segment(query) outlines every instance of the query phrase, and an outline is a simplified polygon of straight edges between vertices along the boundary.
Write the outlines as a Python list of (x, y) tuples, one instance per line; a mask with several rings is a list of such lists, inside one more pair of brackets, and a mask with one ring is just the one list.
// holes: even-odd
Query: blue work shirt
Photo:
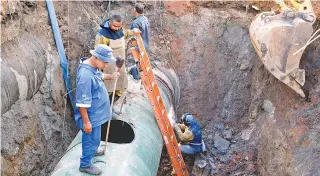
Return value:
[(149, 48), (149, 37), (150, 25), (149, 21), (147, 17), (143, 15), (140, 15), (136, 17), (131, 24), (130, 27), (131, 31), (134, 28), (138, 28), (141, 32), (141, 36), (143, 40), (145, 48), (148, 50)]
[(88, 116), (92, 126), (92, 128), (99, 126), (111, 119), (110, 112), (110, 104), (107, 90), (102, 79), (103, 73), (97, 69), (88, 64), (82, 62), (88, 58), (81, 58), (79, 66), (77, 71), (76, 82), (76, 106), (74, 111), (75, 119), (77, 126), (81, 129), (83, 129), (83, 121), (79, 111), (78, 107), (83, 107), (87, 109)]

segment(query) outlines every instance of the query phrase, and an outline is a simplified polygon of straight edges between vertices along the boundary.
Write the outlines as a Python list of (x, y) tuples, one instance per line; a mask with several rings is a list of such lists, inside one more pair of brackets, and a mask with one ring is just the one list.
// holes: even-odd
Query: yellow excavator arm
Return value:
[[(293, 7), (292, 9), (296, 10), (294, 11), (305, 12), (313, 12), (313, 10), (312, 5), (310, 0), (290, 0), (290, 4), (291, 3)], [(289, 9), (289, 8), (286, 3), (282, 0), (275, 0), (276, 3), (280, 5), (281, 10), (284, 10)]]
[(265, 12), (258, 14), (251, 24), (249, 29), (251, 40), (262, 62), (270, 73), (278, 79), (290, 87), (303, 97), (306, 97), (301, 87), (305, 82), (305, 70), (299, 68), (300, 61), (303, 51), (293, 54), (300, 49), (305, 44), (306, 44), (313, 32), (312, 26), (316, 19), (310, 0), (290, 0), (292, 7), (286, 5), (283, 0), (275, 0), (280, 5), (281, 11), (280, 15), (273, 12)]
[(314, 13), (311, 2), (310, 0), (290, 0), (291, 3), (296, 11), (304, 13)]

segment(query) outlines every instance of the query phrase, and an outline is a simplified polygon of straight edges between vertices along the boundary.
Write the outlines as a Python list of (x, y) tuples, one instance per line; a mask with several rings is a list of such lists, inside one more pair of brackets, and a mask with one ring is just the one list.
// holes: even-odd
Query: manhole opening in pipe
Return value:
[[(135, 136), (134, 132), (131, 126), (126, 122), (119, 120), (111, 120), (109, 132), (108, 142), (122, 144), (126, 143), (130, 143), (134, 140)], [(105, 141), (106, 137), (107, 128), (108, 122), (104, 124), (103, 123), (101, 130), (101, 141)]]

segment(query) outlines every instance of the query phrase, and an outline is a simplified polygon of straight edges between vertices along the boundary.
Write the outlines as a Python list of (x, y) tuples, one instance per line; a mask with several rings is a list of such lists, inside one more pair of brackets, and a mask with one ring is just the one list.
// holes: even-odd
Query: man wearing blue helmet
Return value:
[(182, 144), (180, 145), (180, 149), (182, 153), (189, 154), (194, 154), (199, 153), (206, 150), (205, 147), (204, 143), (202, 139), (202, 134), (201, 129), (199, 124), (194, 118), (192, 114), (188, 113), (182, 115), (181, 119), (183, 123), (184, 124), (178, 124), (178, 123), (174, 125), (174, 130), (178, 138), (178, 139)]

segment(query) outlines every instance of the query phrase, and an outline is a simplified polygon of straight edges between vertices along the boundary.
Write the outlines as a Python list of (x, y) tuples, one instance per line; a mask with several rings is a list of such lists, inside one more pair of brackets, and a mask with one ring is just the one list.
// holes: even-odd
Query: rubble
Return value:
[(231, 143), (227, 140), (226, 140), (218, 135), (216, 134), (214, 138), (214, 147), (217, 148), (220, 153), (226, 153), (229, 148), (230, 144)]

